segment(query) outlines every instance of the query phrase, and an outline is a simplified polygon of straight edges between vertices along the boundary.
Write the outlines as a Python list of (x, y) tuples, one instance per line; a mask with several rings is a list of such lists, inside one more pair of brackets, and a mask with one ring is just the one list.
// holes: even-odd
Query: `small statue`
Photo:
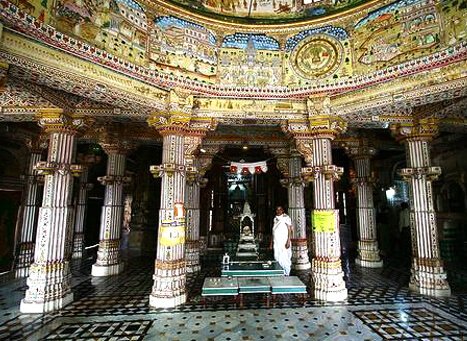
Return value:
[(222, 264), (227, 265), (230, 263), (230, 257), (228, 253), (225, 253), (222, 260)]
[(251, 234), (251, 230), (250, 226), (247, 225), (243, 227), (242, 234), (245, 236), (249, 236)]
[(244, 204), (243, 210), (243, 214), (250, 214), (252, 213), (251, 210), (249, 203), (246, 201)]

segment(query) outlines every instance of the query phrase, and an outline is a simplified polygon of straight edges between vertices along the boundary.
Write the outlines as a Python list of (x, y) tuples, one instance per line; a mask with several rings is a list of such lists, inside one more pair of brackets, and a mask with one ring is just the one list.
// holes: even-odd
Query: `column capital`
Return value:
[(114, 140), (112, 141), (100, 141), (99, 144), (107, 155), (114, 154), (121, 154), (125, 155), (135, 148), (135, 146), (133, 142), (128, 140)]
[(41, 133), (37, 135), (37, 136), (29, 138), (26, 139), (25, 143), (28, 149), (31, 153), (42, 153), (42, 151), (48, 148), (48, 139), (46, 134), (42, 133)]
[(210, 145), (208, 146), (202, 146), (201, 151), (197, 159), (200, 175), (203, 176), (211, 167), (214, 156), (223, 149), (223, 146), (219, 145)]
[(337, 116), (317, 116), (309, 117), (309, 133), (310, 137), (315, 138), (325, 138), (333, 140), (340, 134), (344, 133), (347, 128), (347, 122), (343, 119)]
[(122, 124), (116, 123), (118, 124), (114, 124), (98, 127), (96, 130), (98, 137), (98, 142), (99, 144), (107, 155), (111, 155), (120, 154), (125, 155), (137, 146), (135, 144), (131, 137), (133, 134), (128, 127)]
[(192, 115), (194, 100), (193, 95), (178, 88), (170, 91), (167, 97), (165, 110), (153, 113), (147, 120), (148, 124), (156, 129), (162, 135), (181, 135), (185, 134), (187, 129), (189, 128)]
[(434, 119), (421, 119), (410, 123), (401, 123), (395, 124), (390, 127), (392, 134), (396, 139), (398, 141), (404, 142), (407, 141), (419, 141), (421, 140), (426, 141), (430, 141), (438, 135), (439, 131), (438, 120)]
[(359, 159), (372, 158), (377, 152), (376, 148), (368, 144), (368, 140), (363, 138), (354, 138), (343, 141), (340, 144), (345, 150), (347, 154), (353, 159)]
[(78, 115), (68, 114), (64, 113), (62, 109), (56, 108), (51, 108), (42, 111), (36, 115), (36, 119), (38, 122), (39, 126), (41, 126), (46, 133), (59, 132), (66, 132), (74, 134), (78, 131), (78, 129), (85, 125), (85, 121), (83, 117)]

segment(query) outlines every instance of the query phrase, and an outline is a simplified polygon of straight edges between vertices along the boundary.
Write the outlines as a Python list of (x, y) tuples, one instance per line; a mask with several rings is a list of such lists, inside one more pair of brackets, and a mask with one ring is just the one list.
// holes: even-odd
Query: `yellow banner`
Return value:
[(177, 225), (175, 226), (161, 226), (160, 229), (160, 244), (164, 246), (173, 246), (177, 245), (182, 244), (185, 242), (185, 227), (182, 225)]
[(335, 218), (336, 210), (319, 210), (313, 211), (312, 218), (312, 227), (315, 232), (324, 232), (331, 233), (335, 232), (336, 224)]

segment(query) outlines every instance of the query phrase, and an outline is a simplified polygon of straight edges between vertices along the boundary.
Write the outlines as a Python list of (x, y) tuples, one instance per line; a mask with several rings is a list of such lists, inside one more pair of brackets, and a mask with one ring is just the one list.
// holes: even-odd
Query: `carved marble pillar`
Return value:
[(131, 181), (129, 177), (125, 176), (126, 158), (126, 154), (131, 147), (129, 143), (123, 139), (122, 141), (102, 142), (101, 146), (108, 156), (106, 176), (97, 178), (105, 187), (104, 203), (101, 215), (99, 243), (96, 262), (92, 267), (92, 276), (106, 276), (118, 274), (123, 270), (123, 263), (120, 258), (120, 242), (123, 214), (123, 185)]
[(24, 313), (42, 313), (60, 309), (73, 300), (70, 284), (71, 275), (68, 261), (66, 257), (69, 232), (72, 228), (72, 208), (71, 204), (72, 188), (72, 173), (80, 172), (80, 166), (71, 164), (76, 128), (82, 124), (82, 120), (66, 116), (58, 110), (44, 113), (39, 115), (39, 123), (49, 135), (49, 145), (47, 161), (37, 163), (35, 169), (41, 174), (45, 176), (42, 206), (39, 210), (39, 214), (34, 255), (34, 262), (31, 266), (27, 281), (28, 287), (24, 298), (21, 302), (20, 311)]
[(185, 249), (186, 227), (185, 196), (187, 175), (193, 174), (196, 170), (191, 162), (186, 163), (186, 154), (193, 154), (188, 148), (193, 148), (194, 143), (186, 143), (190, 136), (202, 136), (201, 132), (211, 127), (211, 119), (195, 122), (191, 117), (191, 112), (193, 105), (193, 96), (180, 91), (172, 90), (167, 99), (167, 112), (156, 114), (148, 120), (149, 125), (154, 126), (163, 138), (163, 144), (162, 165), (151, 166), (150, 170), (153, 175), (162, 179), (161, 190), (161, 204), (159, 212), (158, 240), (157, 253), (155, 262), (154, 283), (149, 299), (150, 307), (163, 308), (174, 307), (186, 301), (186, 270)]
[(184, 139), (183, 132), (170, 131), (170, 132), (160, 131), (163, 136), (163, 147), (162, 166), (151, 166), (150, 171), (157, 177), (162, 177), (161, 192), (161, 206), (159, 212), (159, 221), (157, 254), (155, 264), (154, 283), (149, 304), (153, 307), (173, 307), (186, 302), (186, 290), (185, 234), (185, 217), (184, 206), (186, 182), (185, 178), (186, 172), (184, 164)]
[(334, 181), (338, 179), (343, 172), (343, 169), (332, 164), (332, 152), (331, 141), (340, 133), (346, 130), (346, 124), (342, 119), (329, 115), (329, 98), (314, 98), (309, 105), (309, 119), (298, 131), (292, 127), (297, 144), (297, 150), (304, 156), (308, 166), (302, 169), (302, 175), (305, 180), (313, 182), (313, 192), (312, 229), (313, 238), (312, 285), (315, 298), (328, 301), (341, 301), (347, 298), (347, 291), (344, 280), (340, 257), (339, 218), (338, 210), (335, 209)]
[(359, 239), (358, 244), (358, 256), (356, 260), (357, 264), (363, 267), (378, 268), (383, 266), (383, 262), (380, 257), (376, 229), (376, 220), (373, 196), (373, 189), (372, 184), (374, 180), (371, 176), (370, 159), (376, 152), (375, 148), (369, 147), (364, 139), (357, 142), (348, 144), (346, 148), (347, 152), (353, 160), (356, 168), (357, 177), (354, 183), (357, 191), (357, 222)]
[(302, 159), (299, 155), (292, 153), (289, 159), (288, 168), (289, 177), (286, 178), (280, 181), (288, 190), (288, 202), (289, 204), (288, 213), (291, 218), (293, 227), (292, 246), (292, 267), (297, 270), (305, 270), (310, 268), (311, 266), (308, 255), (308, 250), (306, 232), (306, 222), (304, 198), (304, 190), (305, 184), (300, 175), (302, 164)]
[(185, 248), (186, 270), (189, 274), (200, 270), (200, 247), (199, 243), (200, 227), (200, 188), (204, 187), (207, 183), (207, 179), (203, 178), (198, 174), (194, 174), (192, 178), (188, 177), (187, 182), (187, 187), (185, 203), (186, 207), (187, 225), (186, 241)]
[(73, 245), (72, 258), (76, 259), (82, 257), (84, 248), (84, 228), (86, 211), (87, 203), (87, 197), (88, 191), (92, 189), (92, 184), (88, 182), (88, 176), (89, 168), (87, 165), (83, 167), (83, 171), (79, 179), (79, 190), (75, 210), (75, 219), (74, 226)]
[(38, 213), (40, 204), (39, 200), (42, 190), (42, 182), (38, 181), (38, 177), (34, 170), (35, 165), (41, 161), (42, 152), (47, 146), (47, 142), (44, 136), (40, 136), (36, 141), (29, 143), (31, 153), (25, 178), (26, 182), (24, 189), (25, 196), (24, 196), (20, 234), (20, 238), (17, 245), (18, 251), (15, 260), (15, 278), (27, 277), (29, 273), (29, 269), (34, 257), (34, 241), (37, 224)]
[(451, 292), (450, 288), (440, 255), (435, 211), (433, 201), (432, 183), (441, 173), (441, 167), (431, 166), (430, 142), (438, 133), (437, 121), (425, 119), (409, 124), (400, 124), (390, 127), (397, 139), (405, 143), (408, 168), (400, 169), (400, 175), (409, 185), (412, 252), (413, 258), (409, 288), (422, 294), (439, 297), (444, 296), (449, 296)]
[(185, 146), (184, 150), (185, 154), (186, 176), (187, 181), (186, 186), (185, 204), (186, 212), (186, 235), (185, 248), (186, 272), (191, 273), (199, 271), (200, 267), (199, 254), (200, 256), (199, 241), (200, 207), (200, 186), (202, 179), (196, 166), (198, 164), (195, 160), (194, 153), (202, 142), (202, 135), (190, 135), (185, 137)]

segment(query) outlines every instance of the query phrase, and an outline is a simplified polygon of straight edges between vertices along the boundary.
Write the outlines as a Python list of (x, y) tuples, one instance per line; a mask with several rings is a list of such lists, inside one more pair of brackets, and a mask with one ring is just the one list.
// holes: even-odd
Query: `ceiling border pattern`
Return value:
[(456, 45), (430, 55), (415, 59), (368, 74), (350, 79), (344, 79), (334, 80), (328, 83), (319, 83), (290, 89), (284, 86), (272, 86), (267, 88), (226, 86), (209, 84), (194, 80), (162, 73), (132, 64), (95, 47), (70, 37), (55, 30), (52, 26), (44, 25), (33, 17), (21, 12), (12, 4), (6, 0), (0, 0), (0, 15), (9, 25), (30, 37), (80, 58), (99, 65), (143, 82), (156, 88), (165, 89), (180, 87), (188, 90), (195, 94), (207, 96), (219, 96), (229, 98), (247, 98), (270, 99), (293, 98), (305, 98), (313, 94), (321, 93), (334, 94), (347, 91), (362, 89), (379, 84), (414, 75), (418, 73), (440, 68), (452, 64), (463, 61), (467, 58), (467, 41), (463, 41)]

